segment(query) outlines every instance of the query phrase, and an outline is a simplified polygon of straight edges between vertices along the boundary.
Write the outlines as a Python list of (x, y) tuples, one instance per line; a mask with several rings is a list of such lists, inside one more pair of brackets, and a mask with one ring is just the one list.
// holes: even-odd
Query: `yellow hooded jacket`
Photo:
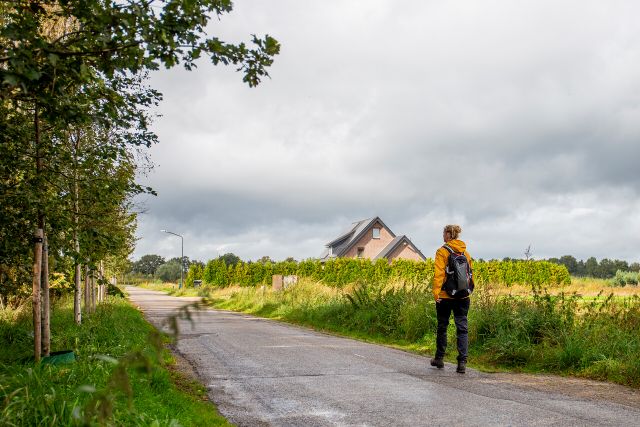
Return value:
[[(446, 279), (445, 269), (448, 262), (449, 252), (444, 247), (440, 247), (436, 252), (435, 259), (435, 273), (433, 283), (433, 294), (435, 299), (448, 299), (452, 298), (442, 289), (442, 287)], [(467, 259), (469, 264), (469, 267), (472, 268), (472, 262), (471, 257), (466, 250), (466, 245), (462, 240), (454, 239), (446, 243), (450, 248), (459, 253), (463, 253)]]

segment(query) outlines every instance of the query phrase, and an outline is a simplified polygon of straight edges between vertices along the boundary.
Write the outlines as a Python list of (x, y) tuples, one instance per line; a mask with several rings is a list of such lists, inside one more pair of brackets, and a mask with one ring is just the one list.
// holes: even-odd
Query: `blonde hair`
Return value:
[(450, 238), (453, 239), (457, 239), (459, 235), (462, 231), (462, 228), (458, 225), (446, 225), (444, 228), (444, 232), (449, 234)]

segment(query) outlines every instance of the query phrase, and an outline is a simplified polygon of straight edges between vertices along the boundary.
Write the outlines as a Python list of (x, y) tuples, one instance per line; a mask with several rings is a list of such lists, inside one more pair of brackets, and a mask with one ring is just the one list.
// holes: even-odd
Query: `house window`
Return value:
[(357, 250), (357, 258), (363, 258), (364, 248), (365, 247), (358, 247)]
[(380, 228), (373, 228), (372, 231), (372, 238), (375, 239), (380, 239)]

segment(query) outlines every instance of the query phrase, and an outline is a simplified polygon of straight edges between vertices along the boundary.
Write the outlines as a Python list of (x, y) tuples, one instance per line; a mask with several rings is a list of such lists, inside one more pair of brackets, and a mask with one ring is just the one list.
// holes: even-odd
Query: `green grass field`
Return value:
[(29, 305), (0, 311), (0, 388), (0, 424), (10, 426), (106, 425), (174, 426), (229, 425), (210, 402), (206, 401), (206, 390), (201, 385), (182, 374), (174, 366), (174, 361), (167, 350), (155, 351), (150, 337), (159, 337), (138, 311), (122, 298), (109, 297), (93, 315), (87, 316), (79, 327), (74, 324), (71, 298), (65, 298), (57, 302), (52, 315), (52, 350), (73, 349), (78, 357), (75, 363), (57, 366), (40, 364), (36, 365), (29, 359), (32, 351), (31, 310)]

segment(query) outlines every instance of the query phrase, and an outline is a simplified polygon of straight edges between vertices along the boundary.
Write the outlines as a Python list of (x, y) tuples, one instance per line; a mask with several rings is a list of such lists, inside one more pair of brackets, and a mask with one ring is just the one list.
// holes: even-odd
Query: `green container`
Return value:
[(75, 353), (71, 350), (64, 350), (66, 351), (51, 352), (50, 355), (42, 358), (41, 361), (43, 364), (58, 365), (73, 363), (75, 360)]

